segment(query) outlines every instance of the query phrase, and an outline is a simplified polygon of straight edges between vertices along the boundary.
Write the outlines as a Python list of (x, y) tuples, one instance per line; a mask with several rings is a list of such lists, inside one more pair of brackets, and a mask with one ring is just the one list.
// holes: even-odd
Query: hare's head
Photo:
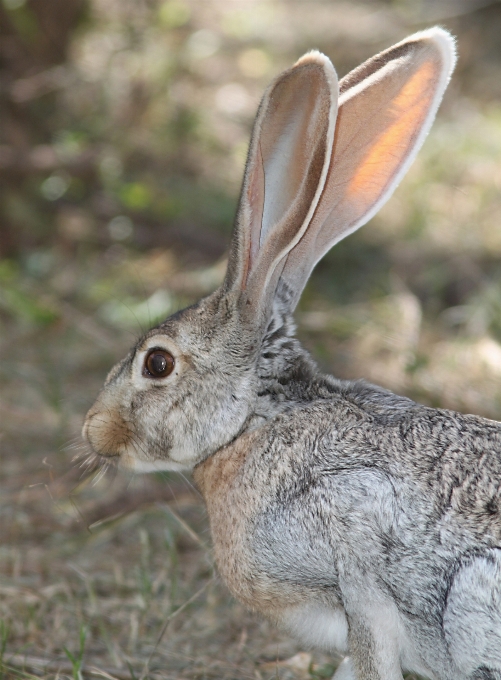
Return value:
[(275, 307), (291, 314), (316, 262), (339, 240), (365, 224), (390, 196), (417, 153), (431, 125), (455, 62), (453, 39), (445, 31), (436, 28), (412, 36), (361, 65), (338, 83), (332, 63), (319, 52), (308, 53), (268, 87), (259, 108), (253, 131), (225, 280), (220, 289), (195, 305), (176, 314), (144, 336), (124, 360), (112, 369), (98, 398), (86, 417), (83, 433), (97, 455), (118, 460), (123, 466), (145, 471), (190, 468), (240, 434), (253, 414), (260, 388), (256, 368)]

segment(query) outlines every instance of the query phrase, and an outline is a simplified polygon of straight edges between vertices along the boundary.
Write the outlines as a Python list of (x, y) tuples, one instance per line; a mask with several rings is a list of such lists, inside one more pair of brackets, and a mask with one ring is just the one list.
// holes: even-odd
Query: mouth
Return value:
[(171, 452), (167, 443), (163, 448), (160, 456), (156, 457), (140, 438), (128, 420), (115, 410), (99, 409), (88, 414), (82, 430), (82, 435), (88, 447), (86, 454), (80, 462), (81, 466), (91, 470), (113, 467), (126, 471), (137, 473), (150, 473), (168, 471), (186, 470), (186, 465), (172, 459)]

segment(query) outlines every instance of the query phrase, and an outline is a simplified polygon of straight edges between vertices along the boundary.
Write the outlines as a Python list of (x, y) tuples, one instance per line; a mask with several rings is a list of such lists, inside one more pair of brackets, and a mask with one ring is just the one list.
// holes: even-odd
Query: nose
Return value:
[(90, 444), (95, 453), (107, 457), (113, 457), (120, 456), (125, 450), (130, 442), (131, 434), (130, 430), (125, 420), (119, 413), (114, 410), (99, 410), (91, 409), (87, 415), (83, 426), (82, 433), (83, 438)]

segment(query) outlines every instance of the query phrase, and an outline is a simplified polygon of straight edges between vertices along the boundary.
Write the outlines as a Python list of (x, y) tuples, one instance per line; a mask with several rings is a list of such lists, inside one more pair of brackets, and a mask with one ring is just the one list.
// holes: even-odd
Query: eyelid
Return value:
[(171, 340), (169, 336), (159, 333), (158, 334), (148, 337), (136, 348), (136, 353), (137, 355), (150, 352), (151, 350), (156, 349), (169, 352), (174, 358), (178, 353), (178, 348)]

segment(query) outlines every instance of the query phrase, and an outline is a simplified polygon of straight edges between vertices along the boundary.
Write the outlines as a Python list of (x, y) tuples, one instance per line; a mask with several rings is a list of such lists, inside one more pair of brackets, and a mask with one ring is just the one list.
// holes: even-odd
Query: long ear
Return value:
[(290, 69), (281, 74), (268, 88), (261, 102), (253, 129), (237, 218), (230, 253), (228, 268), (223, 290), (237, 292), (243, 308), (255, 316), (268, 307), (278, 275), (275, 269), (284, 256), (299, 240), (307, 228), (318, 202), (326, 179), (333, 142), (338, 93), (337, 78), (331, 62), (319, 52), (312, 52), (305, 55)]
[(281, 275), (281, 281), (289, 291), (293, 310), (315, 264), (334, 244), (366, 223), (389, 198), (414, 159), (430, 128), (455, 64), (455, 47), (453, 37), (442, 29), (436, 27), (413, 35), (369, 60), (347, 75), (340, 83), (340, 96), (335, 137), (328, 175), (321, 198), (305, 235), (289, 253)]

